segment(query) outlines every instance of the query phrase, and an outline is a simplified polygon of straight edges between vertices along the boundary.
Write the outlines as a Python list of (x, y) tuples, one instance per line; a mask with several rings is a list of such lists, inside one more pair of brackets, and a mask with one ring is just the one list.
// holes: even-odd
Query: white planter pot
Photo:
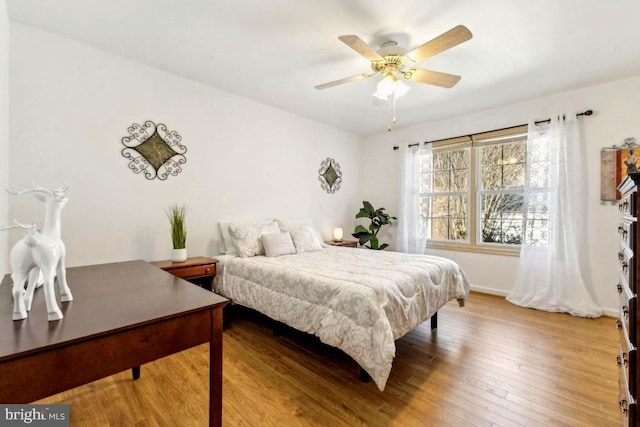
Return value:
[(185, 248), (181, 249), (173, 249), (172, 252), (172, 256), (171, 260), (174, 262), (182, 262), (186, 261), (187, 257), (187, 250), (188, 249)]

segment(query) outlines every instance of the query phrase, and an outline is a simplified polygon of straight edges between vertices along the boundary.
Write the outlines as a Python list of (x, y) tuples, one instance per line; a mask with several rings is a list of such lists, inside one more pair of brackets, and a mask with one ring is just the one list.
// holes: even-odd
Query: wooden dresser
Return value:
[(619, 210), (619, 223), (618, 227), (619, 241), (618, 258), (619, 264), (617, 290), (619, 297), (619, 306), (617, 324), (619, 336), (617, 363), (619, 370), (619, 392), (618, 399), (622, 413), (624, 426), (639, 426), (637, 401), (639, 389), (638, 356), (638, 319), (639, 321), (637, 298), (640, 263), (637, 262), (638, 240), (640, 236), (638, 232), (637, 219), (640, 215), (640, 204), (638, 198), (637, 186), (640, 181), (640, 172), (627, 177), (618, 187), (622, 197), (618, 204)]

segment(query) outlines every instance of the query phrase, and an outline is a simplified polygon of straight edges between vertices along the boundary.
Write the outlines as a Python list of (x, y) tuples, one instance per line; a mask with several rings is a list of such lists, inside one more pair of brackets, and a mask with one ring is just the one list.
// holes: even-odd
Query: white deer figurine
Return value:
[[(39, 200), (45, 203), (45, 221), (42, 233), (52, 235), (61, 238), (61, 212), (68, 200), (64, 193), (68, 190), (68, 186), (63, 186), (57, 189), (50, 190), (38, 185), (33, 181), (34, 188), (28, 189), (11, 190), (7, 188), (7, 192), (12, 195), (32, 194)], [(44, 281), (42, 273), (38, 268), (33, 268), (28, 277), (28, 282), (27, 291), (25, 298), (26, 310), (30, 312), (35, 288), (43, 285)]]
[[(58, 306), (56, 300), (54, 286), (54, 279), (57, 275), (61, 298), (63, 302), (74, 300), (67, 283), (65, 264), (66, 248), (60, 236), (61, 223), (60, 214), (68, 199), (64, 194), (68, 187), (50, 190), (37, 185), (32, 189), (14, 191), (7, 189), (10, 194), (17, 195), (32, 193), (40, 200), (45, 202), (46, 214), (44, 230), (40, 233), (34, 226), (24, 226), (18, 223), (18, 228), (29, 229), (28, 234), (13, 246), (10, 256), (12, 271), (14, 306), (13, 320), (20, 320), (27, 317), (27, 311), (30, 310), (36, 285), (37, 271), (42, 274), (49, 321), (62, 319), (63, 315)], [(26, 292), (24, 288), (24, 282), (30, 277)]]

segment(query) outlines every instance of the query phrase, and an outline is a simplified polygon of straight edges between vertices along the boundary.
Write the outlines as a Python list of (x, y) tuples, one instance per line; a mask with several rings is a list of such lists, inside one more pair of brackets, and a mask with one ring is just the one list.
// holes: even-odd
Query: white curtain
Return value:
[(428, 189), (420, 188), (420, 175), (421, 165), (425, 162), (431, 162), (432, 157), (430, 147), (423, 148), (418, 145), (417, 147), (411, 147), (401, 148), (401, 174), (399, 195), (398, 218), (398, 227), (396, 239), (396, 250), (400, 252), (413, 253), (424, 253), (426, 249), (426, 224), (421, 224), (420, 213), (420, 191), (427, 191)]
[(576, 316), (597, 317), (602, 314), (601, 308), (595, 304), (587, 289), (587, 244), (586, 215), (587, 211), (586, 162), (586, 150), (581, 138), (576, 115), (572, 113), (552, 118), (550, 123), (537, 125), (531, 121), (528, 126), (526, 181), (524, 199), (524, 240), (521, 247), (519, 272), (515, 289), (508, 295), (507, 300), (520, 306), (555, 312), (565, 312)]

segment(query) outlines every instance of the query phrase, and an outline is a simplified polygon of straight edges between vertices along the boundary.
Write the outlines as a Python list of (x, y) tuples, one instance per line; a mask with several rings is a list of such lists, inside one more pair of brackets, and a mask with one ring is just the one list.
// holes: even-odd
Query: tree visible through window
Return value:
[(480, 227), (481, 239), (483, 243), (522, 244), (524, 214), (523, 207), (523, 193), (525, 181), (526, 141), (515, 142), (478, 147), (480, 162), (478, 185), (480, 200)]
[(430, 155), (423, 155), (421, 159), (420, 188), (420, 218), (429, 238), (437, 240), (459, 240), (466, 241), (468, 236), (469, 186), (469, 176), (470, 152), (468, 148), (438, 151)]
[[(513, 246), (522, 244), (525, 233), (525, 204), (524, 193), (526, 176), (527, 150), (526, 136), (522, 133), (489, 142), (481, 142), (472, 148), (470, 143), (447, 146), (441, 145), (434, 148), (432, 152), (421, 155), (419, 184), (420, 199), (419, 214), (423, 230), (430, 241), (457, 242), (478, 245), (487, 244)], [(537, 221), (535, 225), (545, 225), (547, 218), (527, 219), (528, 230), (533, 225), (532, 220)], [(547, 213), (541, 211), (542, 217)]]

